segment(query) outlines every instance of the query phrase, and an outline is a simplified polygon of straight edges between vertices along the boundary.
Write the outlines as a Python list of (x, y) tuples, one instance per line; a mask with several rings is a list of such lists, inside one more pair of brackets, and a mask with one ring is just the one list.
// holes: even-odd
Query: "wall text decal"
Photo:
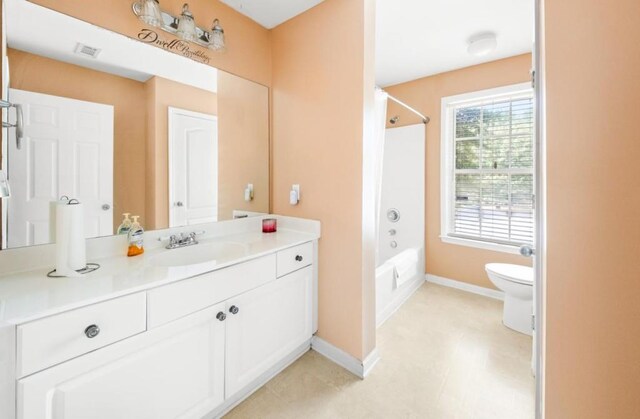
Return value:
[(178, 39), (168, 40), (164, 39), (156, 32), (150, 29), (145, 28), (140, 30), (138, 34), (138, 39), (143, 42), (155, 45), (166, 50), (177, 53), (186, 57), (206, 64), (210, 64), (210, 57), (203, 51), (199, 49), (195, 50), (191, 48), (189, 43)]

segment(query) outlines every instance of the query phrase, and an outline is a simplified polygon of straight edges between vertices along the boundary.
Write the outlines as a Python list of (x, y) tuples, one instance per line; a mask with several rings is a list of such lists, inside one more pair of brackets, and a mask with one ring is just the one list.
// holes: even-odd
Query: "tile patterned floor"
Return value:
[(365, 380), (360, 380), (312, 350), (306, 354), (229, 413), (225, 418), (354, 418), (392, 418), (529, 419), (534, 417), (534, 379), (530, 372), (531, 338), (505, 328), (501, 323), (502, 302), (440, 286), (425, 283), (402, 308), (378, 330), (378, 346), (382, 359)]

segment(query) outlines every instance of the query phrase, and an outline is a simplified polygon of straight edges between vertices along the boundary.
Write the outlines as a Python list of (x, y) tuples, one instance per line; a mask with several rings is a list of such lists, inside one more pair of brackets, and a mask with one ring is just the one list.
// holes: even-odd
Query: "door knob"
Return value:
[(223, 311), (217, 313), (216, 318), (220, 321), (224, 321), (226, 319), (226, 315)]
[(107, 211), (111, 208), (109, 204), (103, 204), (101, 208), (103, 209), (101, 210)]
[(535, 250), (529, 245), (522, 245), (519, 251), (522, 256), (527, 257), (531, 257), (535, 254)]
[(230, 312), (235, 315), (236, 314), (239, 312), (239, 308), (236, 306), (234, 305), (230, 307), (229, 312)]
[(183, 205), (184, 205), (182, 201), (179, 201), (174, 204), (178, 207), (183, 207)]
[(87, 337), (89, 338), (93, 338), (96, 337), (100, 332), (100, 328), (96, 325), (94, 324), (87, 327), (84, 332)]

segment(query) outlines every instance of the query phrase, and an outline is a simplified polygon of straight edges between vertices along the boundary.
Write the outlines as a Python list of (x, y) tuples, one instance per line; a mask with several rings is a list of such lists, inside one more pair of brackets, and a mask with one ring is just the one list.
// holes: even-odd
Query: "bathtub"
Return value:
[(411, 278), (399, 286), (398, 285), (394, 275), (394, 262), (393, 258), (388, 260), (381, 264), (376, 269), (376, 323), (378, 327), (384, 323), (393, 313), (399, 309), (402, 305), (424, 282), (424, 253), (423, 248), (410, 248), (399, 253), (399, 255), (410, 252), (417, 252), (419, 256), (417, 261), (411, 267)]

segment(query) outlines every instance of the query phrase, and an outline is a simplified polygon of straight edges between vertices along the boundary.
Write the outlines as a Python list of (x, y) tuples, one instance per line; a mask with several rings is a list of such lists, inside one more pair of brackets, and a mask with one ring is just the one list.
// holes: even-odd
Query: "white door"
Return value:
[(8, 247), (16, 247), (50, 243), (50, 201), (56, 200), (65, 195), (79, 200), (85, 207), (84, 221), (86, 237), (113, 235), (113, 139), (114, 111), (113, 106), (88, 102), (14, 89), (9, 89), (10, 101), (22, 105), (24, 114), (24, 136), (21, 149), (16, 148), (15, 130), (9, 130), (8, 170), (12, 189), (12, 196), (8, 201)]
[[(265, 372), (312, 336), (312, 267), (307, 267), (280, 278), (273, 282), (246, 293), (227, 302), (226, 358), (225, 381), (225, 396), (228, 398)], [(233, 314), (234, 307), (238, 309), (237, 314)]]
[(220, 405), (224, 399), (224, 352), (225, 322), (217, 320), (216, 315), (224, 309), (224, 302), (163, 326), (106, 347), (22, 379), (18, 381), (18, 419), (199, 419)]
[(170, 227), (196, 224), (217, 221), (218, 217), (218, 139), (217, 116), (198, 113), (169, 107), (169, 209)]

